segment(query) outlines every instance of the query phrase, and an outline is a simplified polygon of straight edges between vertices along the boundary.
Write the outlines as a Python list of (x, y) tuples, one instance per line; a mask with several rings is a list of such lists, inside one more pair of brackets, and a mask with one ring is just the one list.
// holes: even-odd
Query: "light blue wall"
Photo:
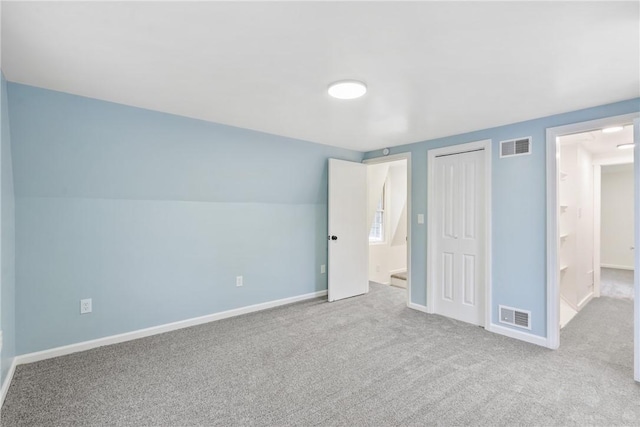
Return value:
[[(22, 354), (259, 303), (326, 289), (326, 275), (319, 275), (319, 264), (326, 264), (327, 157), (361, 161), (362, 153), (246, 130), (10, 83), (9, 94), (16, 201), (17, 354)], [(79, 299), (93, 298), (93, 314), (79, 315)], [(244, 275), (244, 287), (235, 287), (235, 276)]]
[(3, 345), (1, 357), (1, 367), (0, 384), (3, 384), (16, 352), (15, 325), (15, 249), (14, 194), (9, 120), (8, 111), (7, 84), (2, 74), (0, 93), (1, 100), (0, 134), (1, 141), (0, 148), (0, 261), (0, 278), (1, 282), (0, 289), (0, 324), (3, 331)]
[[(497, 312), (499, 304), (530, 310), (532, 314), (532, 334), (546, 337), (546, 163), (545, 136), (546, 128), (640, 111), (640, 98), (617, 103), (474, 132), (410, 144), (391, 148), (391, 154), (407, 152), (412, 152), (412, 239), (411, 264), (412, 302), (426, 305), (426, 259), (427, 237), (426, 224), (417, 224), (416, 217), (418, 213), (427, 214), (427, 151), (434, 148), (488, 139), (492, 139), (492, 278), (493, 322), (497, 323)], [(533, 138), (532, 155), (499, 159), (499, 141), (528, 136)], [(383, 153), (379, 150), (366, 153), (365, 158), (381, 157)]]
[[(17, 355), (258, 303), (326, 289), (326, 275), (319, 275), (319, 265), (326, 262), (326, 158), (331, 157), (360, 161), (361, 153), (150, 111), (9, 83), (8, 87), (16, 203), (16, 309)], [(426, 304), (426, 227), (416, 223), (416, 213), (426, 213), (427, 149), (486, 139), (493, 139), (492, 191), (493, 195), (493, 317), (496, 322), (498, 303), (532, 310), (533, 334), (546, 335), (545, 174), (545, 128), (640, 110), (640, 99), (633, 100), (520, 123), (392, 148), (391, 153), (412, 152), (412, 302)], [(529, 156), (499, 159), (498, 141), (523, 136), (533, 136), (533, 153)], [(94, 313), (79, 316), (79, 299), (93, 297)], [(244, 275), (245, 287), (235, 287), (235, 275)], [(364, 155), (368, 158), (382, 155), (376, 151)]]

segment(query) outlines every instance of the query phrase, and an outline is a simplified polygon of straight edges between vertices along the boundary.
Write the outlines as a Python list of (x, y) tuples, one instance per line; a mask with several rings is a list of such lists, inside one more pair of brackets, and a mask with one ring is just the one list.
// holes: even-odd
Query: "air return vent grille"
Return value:
[(516, 156), (531, 154), (531, 137), (524, 137), (526, 138), (521, 138), (503, 141), (501, 141), (500, 146), (500, 158)]
[(531, 330), (530, 318), (532, 316), (530, 311), (518, 309), (510, 307), (500, 305), (499, 308), (500, 318), (500, 322), (514, 326), (523, 328)]

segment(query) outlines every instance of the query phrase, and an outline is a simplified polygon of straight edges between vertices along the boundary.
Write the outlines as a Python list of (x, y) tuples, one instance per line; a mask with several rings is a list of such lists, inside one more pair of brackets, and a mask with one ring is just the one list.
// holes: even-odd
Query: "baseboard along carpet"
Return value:
[(340, 425), (349, 426), (435, 425), (640, 425), (640, 386), (633, 381), (632, 301), (607, 298), (594, 299), (561, 333), (561, 349), (554, 351), (487, 332), (479, 327), (406, 308), (406, 291), (372, 283), (370, 294), (332, 303), (316, 299), (18, 367), (2, 411), (2, 426), (57, 426), (80, 425), (138, 426)]

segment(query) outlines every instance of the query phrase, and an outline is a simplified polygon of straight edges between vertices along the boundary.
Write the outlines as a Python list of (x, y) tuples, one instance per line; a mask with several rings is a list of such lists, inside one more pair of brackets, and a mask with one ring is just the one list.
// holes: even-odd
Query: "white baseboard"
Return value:
[(594, 292), (592, 291), (581, 301), (578, 304), (578, 309), (581, 310), (592, 300), (594, 296)]
[(548, 342), (546, 337), (542, 337), (526, 332), (520, 331), (513, 329), (501, 326), (494, 323), (491, 323), (488, 328), (484, 328), (491, 332), (537, 345), (545, 347), (549, 347)]
[(617, 265), (613, 264), (607, 264), (601, 263), (601, 267), (606, 268), (616, 269), (629, 270), (634, 270), (634, 266)]
[(421, 312), (428, 313), (427, 308), (426, 306), (410, 302), (410, 303), (407, 304), (407, 307)]
[[(488, 328), (484, 328), (488, 331), (498, 334), (530, 343), (545, 347), (547, 347), (547, 338), (539, 336), (505, 327), (491, 323)], [(429, 314), (426, 306), (413, 303), (409, 303), (406, 305), (410, 308)]]
[(115, 335), (31, 353), (16, 356), (15, 361), (17, 365), (30, 363), (83, 351), (99, 347), (133, 340), (159, 334), (202, 324), (237, 316), (302, 301), (328, 295), (327, 291), (325, 290), (258, 304), (221, 312), (138, 330), (121, 334)]
[(0, 415), (1, 413), (1, 409), (4, 403), (7, 394), (16, 369), (17, 363), (16, 357), (14, 357), (9, 370), (5, 379), (1, 386), (0, 391)]

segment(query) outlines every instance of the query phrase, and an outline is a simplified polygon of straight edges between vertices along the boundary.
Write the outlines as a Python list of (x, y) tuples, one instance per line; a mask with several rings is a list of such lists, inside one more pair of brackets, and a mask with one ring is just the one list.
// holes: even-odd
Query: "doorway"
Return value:
[[(560, 344), (560, 315), (562, 270), (565, 266), (561, 259), (561, 240), (568, 237), (561, 227), (561, 211), (569, 205), (561, 199), (562, 193), (560, 185), (565, 173), (561, 168), (562, 149), (561, 140), (563, 136), (603, 130), (614, 127), (621, 127), (632, 130), (634, 142), (636, 146), (640, 143), (640, 113), (633, 113), (624, 115), (556, 127), (547, 129), (546, 139), (547, 143), (547, 294), (547, 347), (554, 349), (558, 348)], [(633, 150), (634, 172), (634, 246), (640, 241), (639, 223), (640, 201), (640, 169), (638, 163), (640, 156), (638, 149)], [(640, 381), (640, 310), (639, 298), (635, 298), (633, 305), (634, 315), (634, 377), (636, 381)], [(599, 251), (594, 250), (593, 271), (593, 295), (597, 295), (600, 278), (600, 268)], [(634, 294), (638, 295), (640, 287), (638, 275), (634, 279)], [(634, 266), (636, 270), (640, 264), (640, 258), (635, 250), (634, 259)], [(598, 241), (600, 233), (594, 231), (594, 246), (601, 245)], [(602, 170), (596, 167), (594, 174)], [(598, 210), (594, 208), (594, 214), (598, 216)]]
[(490, 161), (491, 140), (428, 150), (428, 254), (427, 311), (481, 326), (489, 325), (491, 313), (490, 282), (490, 186)]
[[(560, 268), (559, 284), (560, 292), (560, 327), (564, 328), (592, 299), (602, 295), (616, 298), (625, 294), (631, 298), (633, 286), (633, 151), (628, 148), (633, 146), (633, 129), (630, 125), (606, 128), (606, 132), (600, 129), (566, 135), (558, 136), (560, 178), (559, 187), (560, 212), (557, 220), (560, 234), (558, 261)], [(602, 279), (604, 279), (604, 292), (600, 292)]]
[(596, 195), (600, 196), (595, 208), (600, 211), (600, 219), (596, 226), (596, 233), (600, 235), (599, 254), (600, 276), (598, 285), (597, 296), (605, 296), (622, 299), (634, 299), (633, 283), (635, 274), (634, 257), (635, 251), (634, 232), (634, 208), (633, 204), (634, 176), (634, 163), (600, 165), (600, 190)]
[(367, 167), (367, 223), (370, 231), (368, 238), (368, 254), (369, 264), (368, 273), (369, 281), (389, 286), (406, 295), (407, 304), (410, 303), (411, 282), (410, 251), (411, 186), (410, 177), (410, 153), (403, 153), (364, 161)]

